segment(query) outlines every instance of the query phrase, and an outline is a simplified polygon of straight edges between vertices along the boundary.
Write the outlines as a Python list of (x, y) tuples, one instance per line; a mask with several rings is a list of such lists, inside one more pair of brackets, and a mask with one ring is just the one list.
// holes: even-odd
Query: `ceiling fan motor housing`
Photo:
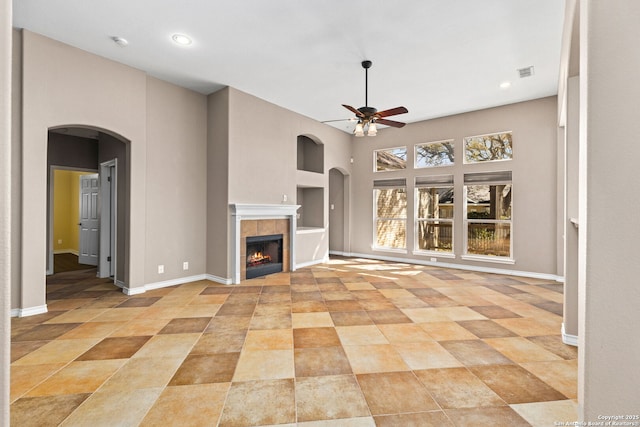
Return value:
[(366, 107), (362, 107), (358, 108), (358, 112), (359, 111), (366, 117), (370, 117), (376, 114), (377, 113), (377, 109), (373, 107), (365, 106)]

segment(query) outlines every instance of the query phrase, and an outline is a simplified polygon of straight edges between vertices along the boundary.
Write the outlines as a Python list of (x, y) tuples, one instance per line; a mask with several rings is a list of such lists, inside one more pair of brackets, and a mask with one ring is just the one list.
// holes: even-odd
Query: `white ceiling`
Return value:
[[(340, 104), (348, 104), (357, 108), (364, 105), (364, 72), (360, 64), (365, 58), (374, 61), (369, 73), (369, 104), (381, 110), (404, 105), (410, 112), (390, 119), (412, 122), (553, 95), (557, 93), (564, 0), (320, 0), (316, 1), (288, 0), (14, 0), (14, 27), (26, 29), (145, 71), (151, 75), (206, 94), (230, 86), (320, 121), (352, 117)], [(177, 46), (170, 38), (175, 33), (185, 33), (193, 39), (192, 46)], [(517, 69), (533, 65), (536, 69), (532, 77), (519, 79)], [(115, 35), (127, 39), (130, 45), (123, 48), (111, 41)], [(331, 123), (341, 129), (352, 130), (353, 122)], [(511, 81), (511, 88), (501, 89), (499, 84)]]

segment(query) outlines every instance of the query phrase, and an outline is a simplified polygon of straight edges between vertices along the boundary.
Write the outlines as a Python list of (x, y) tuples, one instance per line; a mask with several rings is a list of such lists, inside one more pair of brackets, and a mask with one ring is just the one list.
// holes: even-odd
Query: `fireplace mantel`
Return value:
[(241, 220), (248, 220), (275, 219), (289, 219), (289, 261), (290, 271), (295, 271), (295, 254), (296, 212), (300, 205), (275, 204), (238, 204), (230, 204), (230, 208), (232, 232), (232, 251), (231, 255), (232, 279), (232, 284), (239, 284), (241, 281), (241, 269), (240, 265), (241, 259)]

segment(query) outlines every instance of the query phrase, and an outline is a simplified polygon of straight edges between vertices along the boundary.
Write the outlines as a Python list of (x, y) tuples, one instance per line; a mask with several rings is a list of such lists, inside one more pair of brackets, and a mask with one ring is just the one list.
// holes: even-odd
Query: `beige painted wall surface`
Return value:
[(146, 142), (146, 76), (142, 72), (71, 47), (30, 32), (23, 31), (22, 142), (22, 197), (21, 280), (13, 285), (22, 288), (20, 308), (42, 307), (45, 303), (46, 195), (46, 161), (47, 131), (48, 127), (73, 124), (92, 126), (108, 130), (124, 136), (131, 141), (131, 240), (129, 286), (138, 286), (144, 283), (145, 224)]
[(638, 49), (640, 4), (637, 0), (620, 0), (613, 2), (583, 0), (580, 4), (581, 45), (580, 64), (580, 202), (579, 254), (580, 258), (579, 285), (580, 304), (579, 377), (579, 395), (580, 415), (584, 421), (596, 421), (601, 415), (638, 415), (640, 408), (640, 370), (638, 366), (640, 350), (640, 335), (638, 331), (638, 310), (640, 306), (638, 247), (640, 232), (638, 222), (640, 183), (634, 176), (640, 158), (638, 107), (640, 84), (629, 71), (640, 69), (640, 53)]
[(11, 180), (11, 243), (10, 247), (11, 253), (11, 302), (11, 308), (20, 307), (21, 296), (22, 292), (19, 286), (21, 282), (21, 215), (22, 211), (21, 202), (21, 196), (22, 145), (22, 99), (20, 95), (22, 88), (22, 32), (12, 29), (11, 92)]
[(231, 278), (228, 253), (229, 249), (229, 233), (228, 229), (229, 219), (228, 198), (229, 190), (228, 162), (229, 150), (229, 87), (208, 96), (207, 145), (207, 185), (206, 189), (207, 215), (207, 231), (206, 249), (207, 253), (206, 268), (206, 273), (224, 281)]
[[(287, 203), (293, 204), (296, 198), (298, 185), (309, 185), (305, 182), (298, 182), (298, 178), (306, 175), (297, 173), (297, 135), (304, 135), (324, 144), (324, 173), (313, 182), (324, 189), (323, 204), (323, 214), (325, 229), (328, 225), (328, 201), (329, 169), (336, 167), (350, 175), (351, 135), (311, 119), (232, 88), (229, 88), (229, 203), (242, 203), (277, 204), (282, 202), (283, 195), (287, 195)], [(296, 263), (320, 261), (328, 255), (328, 232), (307, 235), (296, 243)]]
[[(11, 219), (12, 207), (11, 184), (11, 166), (12, 162), (11, 151), (11, 106), (11, 96), (1, 96), (0, 101), (0, 285), (0, 425), (9, 425), (10, 385), (9, 375), (10, 357), (10, 288), (8, 284), (11, 279)], [(11, 30), (12, 13), (11, 0), (0, 0), (0, 93), (9, 94), (11, 90), (12, 28)]]
[[(354, 145), (354, 176), (352, 191), (353, 200), (352, 253), (430, 261), (431, 256), (412, 255), (413, 247), (413, 194), (415, 177), (428, 175), (453, 174), (455, 195), (454, 240), (456, 259), (440, 258), (442, 262), (556, 275), (556, 167), (557, 105), (556, 96), (541, 99), (410, 124), (401, 129), (388, 128), (380, 131), (376, 137), (359, 138)], [(463, 246), (462, 233), (462, 210), (464, 173), (511, 170), (513, 174), (513, 249), (514, 265), (460, 260)], [(407, 177), (409, 222), (407, 237), (408, 253), (400, 253), (372, 250), (373, 234), (373, 180)], [(513, 131), (513, 160), (469, 165), (463, 165), (463, 137), (495, 133), (502, 131)], [(447, 139), (455, 139), (455, 165), (447, 167), (414, 169), (414, 144)], [(408, 170), (373, 173), (373, 150), (378, 149), (405, 146), (408, 150)]]
[[(147, 121), (146, 220), (145, 284), (205, 273), (206, 235), (206, 155), (207, 105), (205, 96), (148, 76), (147, 83)], [(164, 274), (158, 274), (158, 265), (164, 265)], [(188, 270), (183, 270), (183, 262), (189, 262)]]

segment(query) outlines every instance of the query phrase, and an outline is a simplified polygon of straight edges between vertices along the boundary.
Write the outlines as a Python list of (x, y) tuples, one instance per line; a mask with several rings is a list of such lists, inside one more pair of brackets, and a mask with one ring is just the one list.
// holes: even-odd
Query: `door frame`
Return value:
[[(117, 157), (108, 161), (100, 163), (99, 181), (100, 221), (99, 253), (98, 270), (98, 277), (103, 278), (113, 277), (113, 282), (116, 283), (117, 279), (117, 196), (118, 187), (117, 176), (118, 171)], [(107, 259), (111, 256), (111, 262)]]
[(99, 173), (99, 171), (95, 169), (63, 166), (54, 165), (50, 165), (49, 172), (49, 194), (48, 209), (49, 213), (47, 218), (48, 224), (47, 266), (46, 275), (50, 275), (54, 274), (54, 205), (54, 170), (63, 170), (94, 173)]

